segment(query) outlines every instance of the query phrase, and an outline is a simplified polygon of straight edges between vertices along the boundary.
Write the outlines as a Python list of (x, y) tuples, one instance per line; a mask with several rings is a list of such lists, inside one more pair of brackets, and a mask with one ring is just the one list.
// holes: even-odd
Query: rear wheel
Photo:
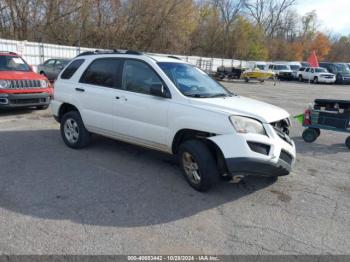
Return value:
[(312, 128), (308, 128), (306, 129), (305, 129), (302, 135), (303, 140), (308, 143), (311, 143), (315, 141), (319, 135), (317, 131), (317, 129)]
[(75, 111), (72, 111), (67, 113), (62, 117), (60, 129), (62, 138), (66, 145), (69, 147), (76, 149), (82, 148), (88, 145), (90, 141), (90, 134), (86, 129), (79, 113)]
[(318, 77), (314, 77), (314, 84), (318, 84)]
[(303, 79), (302, 75), (299, 75), (299, 81), (302, 82), (303, 82)]
[(247, 84), (249, 82), (249, 78), (247, 77), (244, 78), (244, 79)]
[(199, 191), (206, 191), (215, 183), (219, 180), (219, 173), (215, 159), (213, 155), (205, 143), (199, 140), (189, 140), (180, 145), (180, 146), (178, 155), (182, 171), (184, 175), (190, 186)]
[(350, 150), (350, 136), (346, 139), (345, 144)]

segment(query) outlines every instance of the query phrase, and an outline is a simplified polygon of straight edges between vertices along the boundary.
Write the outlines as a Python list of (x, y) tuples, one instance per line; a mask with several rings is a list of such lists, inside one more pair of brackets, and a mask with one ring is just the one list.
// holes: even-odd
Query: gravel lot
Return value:
[[(295, 121), (291, 132), (297, 146), (297, 161), (294, 172), (290, 176), (280, 178), (276, 181), (259, 178), (250, 178), (239, 184), (221, 183), (206, 194), (196, 192), (187, 185), (180, 172), (173, 157), (157, 152), (96, 136), (90, 148), (77, 151), (67, 148), (61, 140), (57, 125), (49, 111), (14, 110), (0, 113), (0, 254), (215, 254), (350, 254), (350, 177), (349, 150), (343, 145), (347, 135), (341, 133), (323, 132), (314, 144), (305, 144), (300, 137), (302, 129)], [(350, 86), (336, 86), (312, 85), (282, 82), (275, 86), (271, 83), (260, 84), (236, 82), (224, 84), (242, 95), (262, 100), (285, 108), (293, 115), (302, 113), (307, 104), (317, 98), (329, 98), (350, 99)]]

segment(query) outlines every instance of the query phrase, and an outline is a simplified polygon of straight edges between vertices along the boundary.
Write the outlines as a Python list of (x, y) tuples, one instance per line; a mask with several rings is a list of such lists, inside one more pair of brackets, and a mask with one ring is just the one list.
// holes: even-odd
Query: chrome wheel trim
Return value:
[(184, 170), (188, 178), (192, 183), (196, 184), (200, 184), (201, 180), (201, 177), (198, 165), (197, 163), (191, 154), (187, 152), (184, 152), (182, 156), (182, 162)]
[(69, 118), (65, 121), (64, 126), (64, 133), (65, 137), (71, 144), (75, 144), (78, 140), (79, 138), (79, 128), (77, 123), (73, 118)]

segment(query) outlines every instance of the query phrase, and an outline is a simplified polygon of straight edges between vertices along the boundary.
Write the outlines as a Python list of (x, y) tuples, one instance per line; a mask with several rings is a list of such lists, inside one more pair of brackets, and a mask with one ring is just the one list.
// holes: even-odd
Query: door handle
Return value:
[(76, 91), (81, 92), (85, 92), (85, 89), (81, 88), (75, 88)]
[(123, 96), (119, 97), (121, 96), (119, 96), (114, 97), (118, 100), (127, 101), (127, 98)]

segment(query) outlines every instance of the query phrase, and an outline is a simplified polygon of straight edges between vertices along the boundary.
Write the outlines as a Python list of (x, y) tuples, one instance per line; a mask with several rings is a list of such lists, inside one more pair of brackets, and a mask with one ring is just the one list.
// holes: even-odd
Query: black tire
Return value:
[(318, 128), (313, 128), (316, 132), (317, 133), (317, 137), (319, 137), (321, 133), (321, 130)]
[(313, 142), (317, 139), (318, 135), (318, 133), (316, 129), (312, 128), (309, 128), (305, 129), (302, 135), (303, 140), (308, 143), (312, 143)]
[(39, 110), (45, 110), (50, 106), (48, 105), (40, 105), (42, 106), (37, 106), (36, 109)]
[[(87, 130), (84, 125), (80, 115), (77, 111), (70, 111), (63, 116), (60, 123), (61, 123), (60, 128), (62, 138), (65, 144), (69, 147), (75, 149), (79, 149), (85, 147), (90, 143), (90, 139), (91, 135)], [(70, 121), (70, 123), (75, 123), (77, 125), (73, 128), (77, 133), (75, 136), (70, 132), (72, 136), (70, 140), (70, 138), (67, 134), (70, 128), (68, 126), (68, 121)], [(66, 131), (65, 127), (66, 129), (67, 127), (68, 131)], [(67, 122), (67, 126), (66, 128), (66, 124)]]
[(302, 75), (299, 75), (299, 82), (303, 82), (303, 78)]
[(350, 150), (350, 136), (346, 139), (345, 144)]
[(314, 84), (318, 84), (318, 77), (314, 77)]
[[(218, 168), (215, 159), (213, 155), (206, 144), (199, 140), (188, 140), (181, 144), (179, 148), (178, 156), (180, 164), (181, 169), (189, 185), (198, 191), (203, 192), (208, 190), (214, 184), (220, 179)], [(188, 153), (197, 166), (199, 173), (196, 171), (198, 176), (200, 177), (200, 181), (195, 181), (194, 175), (189, 175), (190, 171), (186, 170), (186, 160)]]
[(244, 78), (244, 79), (247, 84), (249, 82), (249, 78), (247, 77)]

